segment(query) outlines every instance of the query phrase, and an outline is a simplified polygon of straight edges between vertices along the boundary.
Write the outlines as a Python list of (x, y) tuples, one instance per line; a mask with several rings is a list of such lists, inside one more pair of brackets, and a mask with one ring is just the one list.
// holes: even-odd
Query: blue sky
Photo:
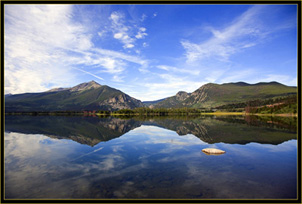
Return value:
[(71, 87), (81, 83), (93, 80), (103, 85), (107, 85), (120, 90), (142, 101), (155, 100), (174, 95), (179, 91), (192, 92), (207, 83), (225, 83), (243, 81), (250, 83), (277, 81), (287, 85), (297, 86), (297, 5), (138, 5), (43, 5), (5, 5), (5, 28), (4, 32), (5, 52), (5, 94), (12, 93), (39, 92), (58, 87)]

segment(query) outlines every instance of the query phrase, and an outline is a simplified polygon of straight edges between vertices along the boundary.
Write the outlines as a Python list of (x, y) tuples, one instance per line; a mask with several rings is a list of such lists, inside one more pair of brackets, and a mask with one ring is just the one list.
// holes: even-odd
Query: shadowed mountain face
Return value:
[[(33, 116), (8, 116), (5, 117), (5, 132), (17, 132), (27, 134), (42, 134), (52, 138), (63, 139), (70, 139), (82, 144), (93, 146), (101, 142), (110, 140), (121, 136), (129, 131), (144, 125), (156, 126), (175, 131), (179, 136), (191, 134), (197, 137), (204, 142), (211, 144), (222, 142), (232, 144), (246, 144), (252, 142), (267, 144), (279, 144), (292, 139), (296, 139), (296, 128), (294, 118), (290, 119), (293, 121), (283, 121), (277, 118), (269, 118), (262, 120), (255, 118), (231, 117), (224, 117), (218, 118), (208, 117), (187, 119), (185, 118), (166, 118), (158, 119), (152, 118), (140, 120), (134, 119), (105, 118), (87, 117)], [(265, 138), (263, 136), (265, 131)]]
[(175, 96), (169, 97), (165, 99), (160, 100), (153, 103), (151, 107), (160, 108), (167, 108), (176, 107), (180, 107), (180, 104), (188, 98), (189, 98), (191, 94), (184, 91), (179, 91)]
[(276, 97), (284, 96), (297, 93), (297, 87), (291, 87), (275, 82), (265, 83), (249, 84), (242, 82), (236, 83), (229, 83), (218, 85), (220, 84), (209, 83), (201, 87), (192, 93), (180, 92), (175, 95), (157, 103), (152, 105), (157, 108), (180, 107), (206, 108), (219, 106), (232, 103), (246, 102), (246, 101), (258, 99), (266, 99)]
[(138, 100), (133, 98), (126, 94), (118, 90), (105, 85), (101, 85), (93, 81), (87, 83), (83, 83), (71, 88), (60, 88), (52, 89), (46, 92), (38, 93), (29, 93), (12, 95), (5, 97), (5, 112), (14, 112), (21, 111), (19, 112), (34, 111), (51, 111), (68, 110), (72, 111), (91, 110), (109, 110), (130, 109), (143, 106), (142, 102)]

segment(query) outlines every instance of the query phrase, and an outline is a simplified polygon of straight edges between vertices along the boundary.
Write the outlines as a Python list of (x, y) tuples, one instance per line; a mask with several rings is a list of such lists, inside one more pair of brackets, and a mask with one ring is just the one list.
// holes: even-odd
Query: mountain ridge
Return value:
[(99, 84), (93, 80), (89, 82), (85, 82), (69, 88), (61, 88), (63, 87), (55, 88), (51, 89), (45, 92), (55, 92), (67, 90), (72, 91), (81, 91), (88, 90), (88, 89), (101, 87), (102, 85)]
[(17, 94), (6, 97), (5, 102), (5, 110), (10, 112), (17, 111), (54, 111), (67, 110), (72, 111), (95, 110), (99, 110), (99, 109), (112, 111), (122, 109), (128, 108), (130, 109), (144, 106), (141, 101), (134, 98), (126, 94), (119, 90), (110, 87), (106, 85), (101, 85), (93, 81), (88, 82), (80, 84), (70, 88), (57, 88), (44, 92), (37, 93), (33, 93)]
[(94, 81), (85, 82), (69, 88), (57, 88), (51, 89), (45, 92), (35, 93), (29, 93), (10, 95), (5, 95), (5, 111), (10, 112), (19, 111), (23, 112), (30, 111), (52, 111), (67, 110), (72, 111), (95, 110), (107, 110), (112, 111), (124, 109), (132, 109), (140, 107), (161, 108), (179, 108), (183, 107), (194, 108), (212, 108), (223, 105), (232, 103), (245, 102), (249, 100), (273, 98), (296, 93), (298, 87), (290, 87), (275, 81), (271, 82), (261, 82), (254, 84), (250, 84), (243, 82), (234, 82), (221, 84), (209, 83), (205, 84), (191, 93), (180, 91), (173, 96), (154, 101), (143, 102), (128, 95), (117, 89), (105, 85), (101, 85)]
[(209, 83), (205, 84), (191, 93), (187, 93), (187, 97), (181, 99), (177, 97), (181, 91), (176, 94), (176, 95), (169, 97), (162, 101), (153, 105), (156, 108), (165, 108), (169, 107), (176, 108), (186, 107), (195, 108), (212, 108), (218, 106), (232, 103), (245, 102), (249, 100), (271, 98), (285, 95), (289, 94), (293, 94), (297, 92), (297, 88), (293, 87), (287, 86), (278, 82), (273, 81), (271, 82), (261, 82), (254, 84), (249, 84), (245, 82), (234, 82), (221, 84)]

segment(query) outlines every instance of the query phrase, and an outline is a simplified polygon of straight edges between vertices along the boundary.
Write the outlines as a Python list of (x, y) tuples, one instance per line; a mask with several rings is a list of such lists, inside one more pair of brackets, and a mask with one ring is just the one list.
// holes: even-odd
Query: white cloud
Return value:
[(139, 57), (131, 55), (124, 54), (124, 53), (111, 50), (109, 50), (98, 48), (93, 48), (92, 51), (102, 55), (110, 57), (115, 59), (119, 59), (134, 63), (144, 66), (146, 66), (148, 64), (148, 60), (145, 60)]
[[(128, 55), (121, 52), (117, 52), (112, 50), (108, 50), (99, 48), (93, 48), (88, 52), (83, 53), (84, 56), (76, 57), (71, 60), (71, 64), (89, 66), (96, 71), (93, 72), (102, 73), (107, 73), (113, 75), (111, 79), (114, 82), (123, 82), (123, 78), (126, 76), (121, 76), (128, 67), (138, 66), (138, 69), (147, 69), (149, 63), (148, 61), (133, 55)], [(97, 78), (102, 78), (102, 77), (86, 71), (80, 70), (81, 71)]]
[(213, 28), (207, 28), (212, 33), (212, 37), (206, 41), (199, 44), (193, 43), (187, 40), (182, 40), (181, 43), (184, 48), (185, 48), (187, 61), (189, 63), (193, 63), (197, 61), (201, 61), (207, 58), (213, 57), (217, 60), (224, 61), (228, 61), (230, 56), (244, 49), (257, 45), (259, 40), (266, 37), (268, 33), (265, 29), (259, 22), (257, 16), (265, 6), (254, 6), (248, 10), (232, 22), (229, 26), (225, 28), (220, 30)]
[[(209, 82), (220, 83), (243, 81), (250, 83), (256, 83), (260, 81), (268, 82), (269, 81), (278, 81), (285, 84), (292, 85), (296, 85), (296, 77), (291, 77), (283, 75), (265, 73), (259, 74), (260, 67), (247, 68), (248, 65), (241, 65), (232, 61), (234, 55), (252, 47), (259, 45), (261, 43), (266, 42), (274, 36), (270, 34), (278, 32), (282, 29), (287, 29), (292, 28), (295, 21), (287, 19), (279, 23), (281, 25), (271, 25), (267, 22), (271, 22), (267, 18), (271, 18), (265, 11), (268, 9), (266, 5), (257, 5), (251, 7), (245, 12), (232, 21), (225, 27), (221, 28), (209, 27), (205, 27), (206, 31), (210, 32), (211, 37), (201, 42), (193, 42), (185, 39), (181, 40), (181, 44), (185, 50), (186, 63), (184, 67), (190, 67), (200, 69), (200, 76)], [(273, 8), (270, 8), (270, 14), (275, 16), (278, 15), (278, 11)], [(174, 70), (165, 66), (165, 70), (170, 71)], [(262, 19), (266, 17), (266, 22)], [(267, 67), (266, 70), (270, 70)]]
[(106, 69), (102, 71), (105, 72), (107, 72), (113, 74), (120, 73), (124, 71), (124, 69), (125, 63), (123, 61), (114, 59), (112, 58), (101, 58), (99, 62), (99, 63)]
[(200, 80), (195, 81), (191, 79), (188, 79), (184, 77), (179, 77), (169, 74), (159, 74), (158, 76), (161, 80), (158, 82), (145, 82), (144, 84), (140, 84), (139, 87), (143, 87), (143, 90), (137, 95), (139, 96), (133, 95), (133, 96), (143, 101), (156, 100), (168, 97), (169, 96), (174, 96), (177, 92), (181, 91), (192, 92), (194, 91), (206, 83), (208, 82)]
[(115, 35), (114, 33), (114, 38), (119, 39), (121, 39), (123, 37), (123, 33), (116, 33)]
[(136, 36), (134, 36), (138, 39), (142, 39), (149, 34), (146, 33), (146, 28), (142, 27), (140, 28), (139, 29), (139, 30)]
[[(154, 71), (150, 72), (143, 78), (136, 82), (136, 87), (137, 87), (135, 92), (127, 91), (130, 95), (143, 101), (157, 100), (171, 96), (174, 96), (177, 92), (181, 91), (192, 92), (199, 88), (203, 85), (210, 82), (199, 76), (200, 70), (196, 69), (182, 68), (178, 68), (173, 66), (163, 65), (157, 65), (156, 68), (166, 71), (159, 74)], [(209, 74), (209, 72), (206, 73)]]
[(122, 47), (126, 48), (133, 48), (135, 46), (132, 44), (127, 44)]
[(207, 72), (207, 74), (205, 78), (206, 81), (214, 83), (215, 82), (222, 77), (226, 75), (225, 74), (229, 71), (226, 69), (212, 69), (211, 71)]
[[(38, 155), (40, 155), (37, 159), (45, 160), (49, 161), (53, 160), (54, 157), (50, 156), (51, 155), (46, 152), (50, 152), (54, 146), (60, 147), (60, 144), (64, 144), (64, 146), (70, 146), (71, 143), (68, 140), (67, 144), (66, 141), (62, 140), (58, 140), (52, 139), (52, 142), (56, 145), (47, 145), (47, 140), (48, 142), (49, 138), (43, 135), (37, 134), (25, 134), (13, 132), (9, 132), (11, 133), (5, 133), (5, 153), (16, 158), (20, 158), (20, 161), (24, 161), (24, 158), (28, 158), (35, 157)], [(60, 159), (64, 157), (60, 154), (55, 152), (54, 153), (55, 158)], [(66, 152), (71, 152), (73, 151), (67, 149)], [(42, 155), (40, 154), (43, 153)]]
[(164, 65), (158, 65), (157, 68), (167, 71), (171, 72), (180, 73), (184, 73), (192, 75), (199, 75), (200, 71), (199, 70), (191, 69), (193, 68), (189, 69), (181, 69), (176, 67)]
[(235, 71), (229, 72), (227, 72), (218, 80), (222, 83), (236, 82), (241, 81), (250, 81), (248, 80), (255, 77), (251, 77), (257, 74), (259, 74), (253, 69), (244, 69), (246, 70)]
[(116, 75), (114, 75), (112, 79), (112, 81), (117, 82), (124, 82), (123, 77), (124, 79), (124, 76)]
[[(101, 48), (96, 48), (92, 42), (92, 35), (88, 33), (84, 25), (78, 23), (73, 21), (73, 7), (69, 5), (5, 5), (5, 72), (5, 94), (10, 93), (38, 92), (47, 90), (54, 87), (67, 87), (75, 83), (78, 72), (74, 72), (75, 69), (83, 73), (88, 74), (98, 79), (105, 80), (102, 76), (95, 73), (108, 73), (114, 75), (112, 81), (122, 81), (122, 76), (120, 76), (130, 63), (138, 64), (140, 69), (147, 69), (148, 61), (139, 57)], [(125, 48), (132, 48), (135, 46), (130, 42), (135, 41), (127, 33), (130, 28), (124, 27), (121, 33), (116, 32), (114, 37), (125, 42)], [(112, 22), (118, 24), (124, 17), (118, 13), (112, 13), (110, 17)], [(106, 29), (95, 33), (102, 38), (109, 31)], [(83, 68), (79, 65), (86, 65)], [(116, 75), (120, 75), (118, 79)]]
[(143, 125), (133, 130), (128, 134), (135, 135), (141, 135), (142, 133), (146, 136), (147, 136), (143, 141), (144, 144), (164, 144), (168, 145), (168, 148), (165, 148), (161, 150), (158, 151), (161, 153), (170, 153), (180, 148), (186, 148), (183, 146), (187, 146), (199, 144), (201, 145), (205, 143), (195, 136), (191, 134), (181, 136), (181, 137), (174, 131), (169, 130), (154, 126), (151, 126)]
[(110, 16), (110, 19), (114, 22), (112, 23), (119, 24), (121, 18), (122, 20), (124, 17), (122, 13), (117, 12), (113, 12)]
[(90, 75), (101, 80), (105, 80), (104, 79), (90, 72), (88, 72), (84, 70), (77, 68), (73, 68), (76, 69), (80, 71)]
[(109, 154), (111, 155), (106, 155), (102, 162), (99, 163), (100, 169), (105, 170), (110, 170), (116, 168), (118, 167), (116, 166), (122, 166), (124, 162), (124, 160), (122, 156), (114, 154)]
[(54, 85), (58, 84), (62, 85), (66, 85), (73, 81), (75, 76), (71, 71), (72, 69), (66, 63), (66, 49), (85, 51), (93, 46), (91, 40), (91, 36), (86, 33), (84, 27), (75, 23), (70, 20), (72, 13), (72, 7), (67, 5), (5, 5), (5, 34), (4, 38), (5, 48), (5, 93), (16, 93), (38, 91), (45, 91), (50, 83)]
[[(142, 27), (137, 28), (137, 24), (131, 24), (127, 22), (124, 14), (120, 12), (114, 11), (116, 12), (112, 12), (109, 18), (111, 21), (111, 28), (110, 28), (113, 34), (113, 37), (118, 40), (123, 44), (123, 48), (126, 49), (130, 49), (135, 47), (135, 43), (137, 39), (142, 39), (149, 34), (146, 33), (146, 28)], [(147, 17), (143, 14), (142, 19), (138, 20), (138, 21), (142, 22)]]
[(169, 67), (171, 66), (162, 65), (158, 65), (157, 68), (167, 71), (171, 70), (170, 69)]
[(116, 61), (110, 58), (103, 58), (102, 61), (104, 62), (101, 64), (109, 70), (111, 70), (115, 68)]
[[(90, 66), (95, 69), (97, 68), (97, 71), (95, 71), (100, 73), (103, 72), (111, 74), (120, 74), (124, 71), (127, 64), (124, 60), (122, 60), (119, 58), (112, 57), (112, 56), (89, 53), (83, 58), (74, 58), (74, 64), (82, 64), (88, 66)], [(100, 77), (95, 75), (90, 73), (90, 75), (94, 76), (98, 78)], [(81, 70), (81, 71), (85, 72), (82, 70)]]
[[(121, 72), (124, 71), (127, 66), (130, 66), (129, 63), (133, 63), (139, 65), (138, 70), (142, 72), (146, 72), (149, 64), (149, 61), (139, 57), (138, 56), (130, 55), (120, 52), (98, 48), (94, 48), (90, 50), (95, 53), (96, 53), (95, 57), (101, 58), (103, 57), (110, 58), (110, 59), (115, 61), (116, 65), (117, 65), (116, 68), (118, 71), (115, 71), (109, 72), (115, 74), (119, 71), (120, 73)], [(110, 69), (109, 70), (107, 66), (107, 71), (111, 70)], [(105, 64), (101, 65), (102, 66)]]
[(123, 13), (114, 11), (116, 12), (112, 12), (109, 18), (111, 21), (111, 28), (113, 33), (113, 37), (116, 39), (117, 39), (122, 43), (124, 44), (123, 48), (133, 48), (134, 46), (133, 44), (135, 40), (134, 38), (129, 37), (129, 35), (131, 31), (131, 27), (126, 25), (125, 22), (125, 17)]

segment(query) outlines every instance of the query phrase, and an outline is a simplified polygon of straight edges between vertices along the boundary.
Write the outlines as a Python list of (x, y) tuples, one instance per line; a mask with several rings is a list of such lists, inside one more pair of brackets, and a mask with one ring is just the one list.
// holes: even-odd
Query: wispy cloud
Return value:
[(237, 18), (229, 25), (223, 29), (216, 29), (212, 27), (208, 27), (208, 30), (212, 33), (212, 37), (206, 41), (199, 43), (193, 43), (187, 40), (182, 40), (181, 43), (186, 50), (186, 54), (187, 62), (190, 63), (212, 57), (217, 60), (224, 61), (228, 61), (230, 56), (241, 51), (241, 50), (255, 46), (260, 40), (266, 37), (268, 33), (265, 29), (259, 22), (258, 15), (266, 6), (258, 5), (254, 6)]
[(167, 71), (171, 72), (180, 73), (184, 73), (192, 75), (199, 75), (200, 71), (199, 70), (189, 69), (181, 69), (176, 67), (165, 65), (158, 65), (157, 68)]
[[(102, 48), (96, 47), (92, 41), (92, 33), (87, 33), (87, 28), (82, 24), (73, 20), (73, 5), (5, 5), (5, 93), (17, 93), (45, 91), (49, 88), (67, 86), (76, 83), (77, 75), (76, 70), (94, 77), (103, 81), (102, 73), (106, 73), (112, 75), (112, 81), (121, 82), (123, 78), (122, 74), (127, 68), (130, 65), (136, 64), (140, 70), (146, 69), (148, 65), (148, 61), (136, 56)], [(122, 17), (117, 13), (112, 13), (111, 18), (115, 24), (119, 24)], [(140, 27), (138, 32), (144, 37), (145, 28)], [(99, 32), (95, 33), (101, 38), (107, 31)], [(124, 28), (125, 32), (128, 29)]]
[(114, 75), (112, 79), (112, 81), (117, 82), (124, 82), (124, 80), (122, 80), (126, 77), (118, 75)]
[(156, 82), (145, 82), (144, 84), (140, 84), (140, 87), (142, 87), (145, 89), (140, 94), (139, 100), (147, 100), (151, 98), (154, 100), (160, 99), (175, 95), (177, 92), (181, 91), (192, 92), (194, 91), (206, 83), (206, 81), (198, 80), (193, 80), (185, 77), (177, 76), (170, 74), (158, 74), (160, 75), (156, 75), (162, 80), (160, 80)]
[(34, 91), (44, 91), (49, 83), (68, 85), (74, 78), (74, 74), (70, 72), (71, 68), (64, 63), (66, 55), (64, 51), (65, 48), (85, 51), (93, 45), (90, 40), (90, 36), (85, 34), (85, 29), (81, 26), (70, 21), (70, 16), (72, 12), (72, 7), (65, 5), (33, 5), (29, 6), (25, 5), (5, 5), (5, 24), (6, 26), (4, 39), (5, 47), (5, 93), (16, 93)]
[(145, 14), (142, 14), (140, 21), (143, 22), (144, 22), (147, 17), (149, 17)]
[(253, 69), (247, 69), (239, 72), (237, 71), (232, 71), (225, 73), (225, 75), (220, 78), (219, 81), (222, 83), (234, 82), (241, 81), (246, 81), (251, 78), (253, 78), (250, 76), (253, 76), (257, 74), (257, 72)]
[[(256, 83), (260, 81), (279, 81), (289, 85), (296, 85), (296, 78), (283, 75), (264, 73), (262, 69), (270, 69), (257, 67), (246, 68), (250, 66), (246, 64), (239, 64), (237, 60), (233, 61), (235, 55), (251, 48), (265, 43), (274, 38), (273, 34), (283, 30), (296, 27), (294, 18), (290, 17), (280, 21), (278, 24), (269, 20), (274, 18), (271, 18), (266, 11), (269, 10), (270, 15), (277, 16), (279, 11), (278, 8), (273, 7), (269, 7), (266, 5), (256, 5), (251, 7), (224, 27), (217, 28), (212, 26), (203, 27), (205, 31), (209, 32), (212, 36), (201, 42), (192, 42), (192, 40), (181, 39), (181, 44), (185, 50), (186, 64), (185, 66), (190, 66), (193, 68), (198, 68), (200, 71), (200, 77), (203, 77), (206, 81), (220, 83), (240, 81), (244, 81), (252, 83)], [(261, 77), (258, 73), (261, 72)]]
[(101, 80), (105, 80), (104, 79), (96, 75), (86, 71), (78, 68), (73, 68), (79, 70), (80, 71), (90, 75)]
[(118, 167), (116, 166), (122, 166), (124, 162), (124, 160), (122, 156), (115, 154), (111, 154), (104, 156), (104, 158), (102, 162), (100, 162), (100, 169), (105, 170), (110, 170), (116, 168)]
[[(117, 88), (141, 100), (160, 99), (176, 93), (181, 90), (192, 92), (207, 82), (221, 83), (233, 81), (246, 81), (250, 83), (262, 81), (278, 81), (290, 85), (296, 85), (294, 72), (288, 75), (280, 70), (285, 67), (295, 67), (296, 56), (291, 55), (291, 49), (295, 45), (293, 32), (296, 27), (296, 15), (294, 7), (261, 5), (234, 8), (234, 15), (226, 15), (225, 21), (203, 21), (204, 14), (196, 15), (196, 19), (201, 19), (189, 25), (184, 22), (178, 22), (173, 26), (178, 33), (171, 33), (167, 18), (157, 18), (164, 15), (156, 12), (155, 8), (133, 6), (129, 7), (105, 5), (101, 6), (61, 5), (5, 5), (5, 27), (4, 36), (5, 50), (4, 54), (5, 78), (5, 93), (39, 92), (56, 87), (69, 87), (90, 79), (92, 77), (102, 80), (104, 84)], [(258, 51), (262, 53), (269, 49), (270, 42), (277, 42), (278, 38), (287, 40), (281, 42), (289, 47), (282, 53), (272, 52), (272, 56), (283, 56), (285, 52), (284, 63), (291, 58), (287, 64), (278, 63), (279, 59), (273, 64), (264, 58), (261, 69), (259, 63), (250, 63), (254, 56), (259, 56)], [(247, 51), (242, 59), (238, 59), (242, 51)], [(242, 8), (248, 8), (245, 12), (238, 15)], [(290, 28), (295, 28), (286, 33), (282, 32)], [(161, 28), (163, 32), (158, 32), (156, 28)], [(188, 31), (188, 25), (191, 33), (182, 34)]]
[(95, 51), (97, 53), (114, 58), (122, 59), (123, 60), (134, 63), (142, 65), (144, 65), (148, 64), (148, 60), (145, 60), (137, 56), (129, 55), (124, 53), (111, 50), (108, 50), (100, 48), (93, 48), (92, 51)]

